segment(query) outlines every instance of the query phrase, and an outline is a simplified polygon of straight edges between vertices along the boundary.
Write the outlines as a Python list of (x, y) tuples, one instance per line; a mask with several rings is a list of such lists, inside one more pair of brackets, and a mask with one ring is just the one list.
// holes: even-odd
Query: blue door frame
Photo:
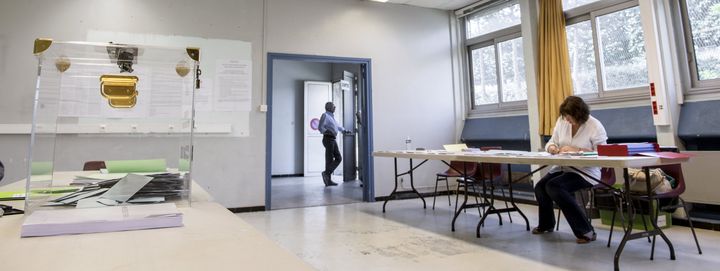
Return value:
[(267, 60), (267, 103), (268, 109), (266, 123), (266, 176), (265, 186), (266, 190), (265, 201), (265, 210), (271, 210), (271, 194), (272, 138), (272, 119), (273, 107), (272, 103), (273, 85), (273, 70), (274, 60), (286, 60), (310, 62), (360, 64), (364, 75), (361, 81), (362, 87), (358, 90), (363, 92), (366, 100), (365, 104), (360, 106), (362, 124), (358, 133), (362, 134), (363, 142), (359, 143), (365, 147), (365, 155), (359, 157), (363, 166), (359, 175), (363, 176), (363, 201), (367, 202), (371, 202), (375, 200), (374, 191), (374, 169), (372, 153), (373, 140), (372, 135), (372, 94), (371, 59), (327, 56), (306, 55), (279, 53), (268, 53)]

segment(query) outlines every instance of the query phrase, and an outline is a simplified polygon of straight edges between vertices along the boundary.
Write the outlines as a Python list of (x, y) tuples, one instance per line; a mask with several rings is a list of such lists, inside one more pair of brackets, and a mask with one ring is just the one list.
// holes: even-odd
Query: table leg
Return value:
[[(667, 237), (662, 230), (657, 224), (656, 220), (652, 214), (649, 214), (651, 222), (653, 229), (649, 232), (653, 234), (653, 239), (655, 239), (655, 236), (659, 234), (664, 241), (665, 241), (668, 246), (670, 252), (670, 256), (671, 260), (675, 260), (675, 254), (674, 247), (671, 242)], [(651, 179), (650, 174), (650, 170), (648, 167), (644, 167), (644, 172), (646, 179), (646, 188), (648, 192), (648, 201), (649, 209), (653, 208), (651, 205), (654, 201), (651, 189), (650, 180)], [(651, 253), (651, 261), (654, 253), (654, 241), (653, 244), (653, 250)], [(659, 208), (658, 210), (655, 212), (659, 212)]]
[[(619, 271), (619, 260), (625, 245), (629, 239), (629, 238), (632, 233), (634, 218), (635, 216), (631, 198), (630, 197), (630, 179), (628, 169), (624, 168), (623, 170), (624, 186), (626, 198), (625, 203), (626, 210), (628, 213), (628, 226), (618, 247), (614, 256), (614, 270)], [(620, 212), (624, 211), (621, 208)]]
[[(461, 214), (462, 210), (466, 208), (466, 206), (468, 198), (468, 191), (467, 184), (466, 186), (463, 193), (464, 195), (462, 204), (458, 207), (457, 208), (451, 223), (451, 231), (455, 232), (455, 224), (457, 217)], [(466, 163), (463, 163), (463, 177), (466, 182), (468, 181), (467, 168), (467, 167)]]
[[(428, 161), (427, 159), (416, 165), (414, 165), (412, 159), (410, 159), (410, 167), (408, 171), (402, 173), (398, 173), (397, 158), (396, 156), (394, 159), (394, 167), (395, 181), (394, 188), (383, 204), (383, 214), (386, 210), (386, 206), (389, 201), (394, 198), (397, 198), (399, 194), (404, 194), (409, 193), (417, 195), (423, 202), (423, 208), (426, 208), (426, 202), (423, 196), (418, 192), (414, 186), (414, 182), (413, 173), (415, 169), (421, 166)], [(404, 175), (409, 175), (410, 179), (411, 190), (398, 191), (398, 178)]]
[[(528, 231), (530, 230), (529, 221), (527, 218), (514, 201), (514, 197), (512, 193), (512, 182), (513, 184), (511, 166), (512, 165), (508, 164), (508, 180), (509, 184), (508, 189), (509, 190), (510, 202), (512, 206), (511, 208), (499, 209), (493, 208), (495, 207), (491, 205), (489, 209), (484, 213), (479, 222), (476, 228), (476, 237), (480, 238), (480, 230), (487, 216), (494, 213), (499, 215), (501, 213), (518, 212), (522, 216), (526, 223), (526, 230)], [(526, 176), (520, 179), (530, 176), (542, 168), (532, 172)]]
[(394, 158), (394, 180), (395, 178), (394, 188), (392, 192), (388, 196), (384, 202), (383, 205), (383, 213), (387, 212), (386, 211), (386, 205), (390, 199), (394, 196), (397, 190), (398, 186), (398, 177), (399, 177), (397, 169), (397, 158)]
[(409, 159), (410, 171), (409, 170), (410, 179), (410, 183), (412, 191), (423, 201), (423, 208), (426, 209), (426, 201), (425, 201), (423, 196), (419, 193), (414, 186), (414, 182), (413, 173), (414, 169), (413, 167), (413, 163), (412, 159)]
[[(513, 185), (512, 174), (511, 165), (509, 164), (507, 165), (508, 169), (508, 188), (510, 200), (510, 202), (514, 209), (518, 210), (517, 211), (525, 221), (526, 223), (526, 231), (530, 231), (529, 221), (527, 218), (514, 201), (513, 190)], [(542, 167), (538, 169), (539, 170), (545, 167), (545, 166)]]

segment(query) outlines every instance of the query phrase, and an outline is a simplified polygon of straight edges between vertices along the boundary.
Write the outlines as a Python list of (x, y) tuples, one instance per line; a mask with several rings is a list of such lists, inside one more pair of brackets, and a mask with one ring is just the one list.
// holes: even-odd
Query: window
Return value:
[(499, 1), (483, 7), (478, 11), (464, 17), (465, 35), (465, 43), (467, 47), (469, 66), (469, 80), (471, 92), (472, 108), (478, 110), (496, 111), (501, 107), (505, 110), (515, 110), (526, 107), (527, 93), (523, 52), (523, 40), (520, 33), (520, 8), (517, 1)]
[(502, 5), (495, 7), (488, 8), (471, 15), (469, 15), (466, 21), (466, 37), (471, 38), (483, 35), (489, 33), (512, 26), (520, 24), (520, 11), (518, 3), (513, 5), (505, 6)]
[(579, 94), (598, 93), (598, 88), (596, 66), (592, 34), (592, 27), (590, 21), (584, 21), (566, 27), (566, 31), (568, 46), (571, 75), (573, 82), (573, 87), (575, 94)]
[(644, 41), (640, 19), (640, 14), (639, 7), (634, 7), (597, 17), (597, 31), (599, 35), (600, 51), (602, 62), (604, 89), (610, 91), (644, 86), (648, 84), (648, 73), (644, 45)]
[(720, 22), (720, 0), (683, 0), (681, 3), (682, 14), (685, 31), (690, 63), (690, 70), (693, 87), (703, 87), (720, 86)]
[(473, 68), (472, 66), (473, 79), (474, 99), (476, 105), (481, 105), (498, 103), (498, 87), (496, 70), (496, 58), (495, 51), (493, 46), (489, 46), (471, 50)]
[(503, 88), (503, 101), (511, 102), (512, 101), (521, 101), (527, 99), (527, 91), (525, 77), (525, 70), (523, 54), (523, 43), (522, 36), (514, 39), (498, 43), (498, 49), (500, 57), (500, 76)]
[(572, 9), (576, 7), (588, 4), (594, 2), (599, 1), (601, 0), (563, 0), (562, 2), (563, 6), (563, 10), (567, 10)]
[[(639, 8), (635, 0), (618, 4), (616, 1), (603, 6), (603, 2), (593, 3), (592, 9), (584, 11), (569, 18), (566, 28), (571, 74), (574, 94), (589, 97), (627, 96), (647, 94), (641, 89), (648, 85), (648, 72), (640, 14)], [(564, 0), (563, 4), (569, 4), (573, 7), (597, 1), (589, 0)], [(588, 9), (587, 6), (580, 9)]]

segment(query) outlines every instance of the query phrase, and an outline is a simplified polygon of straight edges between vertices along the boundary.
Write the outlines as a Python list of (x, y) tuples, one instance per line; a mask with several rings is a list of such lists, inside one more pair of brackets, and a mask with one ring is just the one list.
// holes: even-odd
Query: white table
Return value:
[[(0, 216), (0, 266), (2, 270), (170, 270), (314, 270), (310, 266), (266, 237), (222, 206), (212, 201), (208, 194), (198, 186), (193, 184), (191, 197), (193, 201), (191, 207), (178, 207), (184, 218), (184, 227), (120, 232), (28, 238), (20, 238), (20, 231), (24, 215)], [(10, 191), (23, 190), (24, 181), (0, 187), (1, 191)], [(1, 203), (22, 207), (22, 201), (6, 202)]]
[[(689, 158), (677, 159), (665, 159), (656, 157), (638, 156), (566, 156), (562, 155), (544, 156), (517, 153), (477, 152), (416, 151), (377, 151), (372, 154), (377, 157), (386, 157), (393, 158), (395, 163), (395, 188), (383, 205), (383, 212), (385, 212), (385, 205), (395, 194), (407, 192), (416, 193), (423, 201), (423, 207), (425, 208), (425, 201), (415, 188), (413, 182), (413, 171), (418, 167), (429, 160), (439, 160), (449, 166), (451, 161), (506, 164), (509, 172), (511, 164), (541, 165), (542, 166), (555, 165), (573, 167), (594, 167), (623, 168), (624, 176), (624, 193), (626, 199), (630, 197), (628, 168), (643, 168), (649, 177), (649, 167), (683, 163)], [(615, 270), (619, 270), (619, 258), (627, 241), (651, 236), (660, 235), (669, 247), (671, 260), (675, 260), (675, 251), (671, 242), (653, 220), (653, 229), (633, 234), (632, 229), (635, 212), (631, 201), (623, 200), (629, 213), (629, 225), (615, 254), (614, 261)], [(479, 205), (489, 207), (488, 211), (484, 212), (478, 224), (476, 231), (477, 236), (480, 237), (480, 228), (485, 219), (489, 214), (507, 212), (518, 212), (525, 220), (527, 229), (529, 232), (529, 223), (525, 216), (515, 204), (512, 194), (512, 175), (508, 172), (508, 181), (512, 208), (496, 209), (490, 204), (485, 203)], [(411, 191), (397, 192), (398, 177), (403, 175), (410, 175), (411, 185)], [(410, 160), (410, 169), (406, 172), (398, 174), (397, 169), (397, 158), (404, 158)], [(452, 223), (452, 229), (454, 232), (454, 222), (462, 208), (458, 208)], [(414, 167), (412, 159), (420, 159), (425, 160)], [(477, 205), (466, 205), (467, 199), (466, 195), (463, 205), (475, 207)], [(538, 170), (536, 170), (522, 178), (528, 177)], [(648, 193), (648, 197), (652, 200), (652, 193)], [(463, 173), (462, 169), (455, 170)], [(468, 175), (464, 174), (467, 180)]]

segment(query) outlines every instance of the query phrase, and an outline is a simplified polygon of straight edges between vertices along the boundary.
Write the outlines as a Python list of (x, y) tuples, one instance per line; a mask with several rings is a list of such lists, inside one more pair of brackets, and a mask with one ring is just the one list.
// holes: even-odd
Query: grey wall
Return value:
[(325, 63), (276, 60), (273, 66), (273, 97), (272, 148), (271, 175), (290, 174), (302, 174), (304, 170), (304, 139), (303, 135), (304, 123), (304, 81), (331, 81), (331, 64)]
[[(0, 0), (0, 83), (0, 109), (1, 123), (29, 123), (31, 118), (31, 104), (36, 62), (31, 53), (33, 40), (38, 37), (51, 37), (57, 40), (83, 41), (88, 30), (97, 30), (243, 40), (252, 43), (253, 76), (252, 108), (257, 108), (265, 100), (264, 83), (265, 52), (289, 53), (372, 58), (372, 86), (374, 125), (374, 150), (403, 149), (405, 136), (411, 136), (416, 147), (440, 148), (443, 143), (455, 141), (449, 22), (449, 13), (444, 11), (354, 0), (267, 0), (265, 12), (261, 0), (192, 1), (188, 0), (112, 0), (102, 1), (82, 0), (62, 1), (40, 0), (18, 1)], [(196, 139), (194, 178), (226, 207), (264, 206), (266, 115), (256, 110), (250, 113), (250, 136), (234, 138), (206, 136)], [(0, 159), (18, 161), (25, 159), (26, 136), (0, 135)], [(385, 158), (375, 159), (375, 196), (387, 195), (391, 191), (392, 162)], [(433, 173), (442, 169), (442, 165), (424, 167), (416, 181), (420, 187), (434, 185)], [(149, 145), (162, 142), (161, 137), (148, 140)], [(71, 147), (66, 157), (76, 155)], [(13, 168), (23, 163), (12, 163)]]
[(343, 72), (346, 71), (353, 73), (356, 77), (360, 75), (360, 65), (356, 64), (334, 63), (336, 64), (332, 64), (332, 81), (342, 80), (343, 78)]

